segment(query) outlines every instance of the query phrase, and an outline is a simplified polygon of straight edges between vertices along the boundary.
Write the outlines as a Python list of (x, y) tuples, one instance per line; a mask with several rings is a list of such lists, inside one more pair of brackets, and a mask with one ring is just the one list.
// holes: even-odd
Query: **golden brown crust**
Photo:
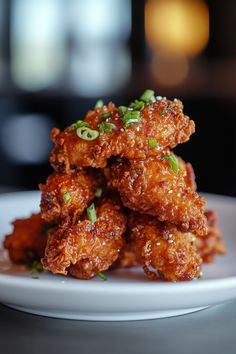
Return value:
[(77, 223), (73, 225), (68, 221), (63, 223), (53, 230), (49, 231), (48, 240), (44, 257), (42, 263), (45, 269), (51, 272), (65, 275), (69, 272), (73, 276), (77, 278), (86, 279), (94, 277), (97, 273), (108, 269), (113, 262), (117, 259), (120, 251), (124, 243), (123, 235), (125, 231), (126, 223), (126, 218), (121, 211), (121, 207), (111, 200), (107, 199), (102, 199), (96, 208), (97, 218), (96, 222), (93, 224), (88, 220), (86, 215), (83, 215)]
[(196, 237), (196, 245), (198, 252), (202, 258), (204, 262), (208, 263), (212, 263), (214, 260), (215, 255), (219, 254), (220, 255), (225, 255), (226, 253), (226, 249), (222, 238), (222, 234), (217, 225), (217, 215), (215, 211), (211, 210), (205, 213), (207, 219), (208, 225), (208, 234), (204, 237)]
[(128, 220), (129, 236), (132, 247), (139, 263), (143, 265), (144, 271), (149, 279), (154, 280), (159, 277), (168, 281), (188, 281), (199, 277), (201, 273), (201, 258), (197, 253), (194, 241), (195, 238), (193, 234), (189, 233), (182, 233), (169, 224), (161, 223), (153, 217), (132, 212)]
[(192, 179), (186, 171), (186, 165), (181, 161), (178, 173), (173, 171), (168, 160), (164, 160), (161, 158), (150, 158), (144, 161), (118, 159), (111, 165), (111, 180), (113, 187), (118, 189), (123, 203), (127, 207), (135, 211), (152, 215), (157, 217), (159, 221), (166, 221), (175, 224), (181, 231), (190, 231), (202, 235), (206, 234), (207, 230), (207, 226), (206, 219), (204, 215), (204, 210), (205, 200), (194, 191)]
[(82, 171), (68, 175), (55, 173), (49, 176), (45, 185), (41, 184), (39, 186), (42, 192), (41, 199), (41, 218), (47, 222), (59, 222), (70, 215), (74, 218), (83, 213), (86, 207), (87, 208), (94, 197), (94, 195), (96, 188), (99, 184), (99, 180), (95, 173)]
[(8, 250), (9, 256), (12, 261), (17, 263), (19, 262), (25, 263), (31, 260), (39, 259), (43, 256), (46, 243), (46, 235), (43, 231), (44, 224), (41, 218), (40, 214), (34, 214), (28, 218), (15, 220), (12, 224), (14, 228), (12, 233), (6, 236), (4, 243), (4, 247)]
[[(111, 102), (106, 106), (93, 111), (89, 111), (84, 121), (88, 123), (90, 128), (98, 130), (98, 124), (105, 121), (99, 115), (105, 112), (111, 112), (112, 116), (108, 119), (108, 123), (113, 123), (116, 127), (111, 133), (101, 133), (97, 139), (90, 141), (83, 140), (77, 136), (76, 131), (68, 132), (67, 129), (62, 132), (54, 128), (51, 135), (55, 145), (51, 155), (50, 161), (54, 169), (58, 172), (68, 173), (72, 170), (89, 166), (98, 168), (102, 168), (106, 166), (108, 157), (120, 155), (129, 159), (145, 159), (151, 156), (157, 156), (168, 147), (173, 148), (178, 144), (186, 142), (195, 130), (195, 126), (193, 121), (183, 114), (183, 106), (180, 100), (172, 101), (162, 99), (146, 105), (141, 114), (141, 121), (125, 129), (118, 109)], [(150, 147), (148, 143), (148, 139), (157, 139), (158, 145), (156, 148)]]

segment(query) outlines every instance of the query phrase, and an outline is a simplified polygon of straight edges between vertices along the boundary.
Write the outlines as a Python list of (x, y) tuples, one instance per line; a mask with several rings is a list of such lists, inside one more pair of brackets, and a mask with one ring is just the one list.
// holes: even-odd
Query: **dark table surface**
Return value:
[[(159, 353), (168, 354), (203, 354), (207, 353), (222, 354), (236, 354), (236, 301), (234, 301), (213, 307), (188, 315), (156, 320), (121, 322), (100, 322), (78, 321), (55, 319), (27, 314), (6, 307), (0, 304), (0, 354), (70, 354), (75, 353), (90, 354), (155, 354)], [(17, 190), (13, 188), (7, 189), (0, 186), (0, 193)]]
[(143, 321), (119, 322), (96, 322), (61, 320), (25, 314), (0, 305), (0, 354), (7, 354), (39, 354), (55, 353), (59, 354), (80, 353), (86, 354), (91, 353), (127, 354), (166, 353), (197, 354), (201, 353), (227, 354), (236, 353), (236, 301), (234, 301), (197, 312), (193, 314), (164, 319)]

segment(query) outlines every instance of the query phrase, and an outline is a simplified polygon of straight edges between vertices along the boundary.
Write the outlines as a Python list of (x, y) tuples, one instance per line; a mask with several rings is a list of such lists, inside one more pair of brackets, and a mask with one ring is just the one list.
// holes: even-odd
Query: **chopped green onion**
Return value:
[(167, 108), (160, 112), (161, 117), (162, 116), (166, 114), (166, 113), (172, 109), (171, 105), (170, 107), (169, 105)]
[(124, 125), (125, 130), (128, 126), (129, 126), (139, 122), (141, 118), (140, 113), (140, 111), (131, 111), (133, 110), (129, 111), (128, 109), (127, 114), (126, 112), (122, 118)]
[(77, 129), (77, 128), (84, 127), (88, 127), (89, 125), (88, 123), (81, 120), (78, 120), (78, 121), (69, 126), (67, 129), (68, 132), (71, 132)]
[(112, 113), (110, 112), (107, 112), (100, 114), (99, 117), (105, 120), (110, 118), (112, 115)]
[(91, 223), (94, 224), (94, 222), (95, 222), (97, 218), (96, 216), (96, 212), (94, 203), (93, 203), (86, 209), (88, 218)]
[(146, 89), (142, 95), (141, 95), (140, 99), (145, 102), (147, 103), (155, 101), (155, 92), (153, 90), (147, 89), (147, 91)]
[(95, 196), (98, 198), (100, 198), (102, 194), (102, 188), (97, 188), (95, 192)]
[(162, 157), (162, 159), (170, 160), (169, 161), (169, 163), (172, 170), (176, 173), (178, 173), (179, 166), (177, 157), (173, 154), (170, 154), (170, 155)]
[(156, 139), (150, 139), (149, 138), (148, 143), (149, 146), (154, 148), (157, 147), (158, 144)]
[(102, 273), (100, 272), (97, 274), (100, 279), (104, 281), (107, 281), (107, 277)]
[(130, 107), (134, 110), (136, 111), (140, 111), (143, 110), (144, 106), (144, 102), (142, 101), (135, 100), (135, 101), (131, 103), (129, 107)]
[(43, 267), (41, 263), (37, 261), (33, 261), (32, 264), (29, 265), (30, 269), (41, 273), (44, 271), (43, 268)]
[(128, 111), (128, 107), (124, 106), (119, 106), (119, 108), (118, 108), (121, 115), (122, 116)]
[(65, 204), (69, 202), (70, 198), (71, 197), (69, 192), (65, 192), (63, 196), (63, 199)]
[(27, 265), (30, 270), (31, 268), (31, 275), (32, 279), (39, 279), (39, 277), (37, 273), (43, 273), (44, 271), (42, 264), (38, 261), (34, 260), (33, 262), (28, 263), (28, 265)]
[(94, 140), (99, 136), (99, 132), (90, 128), (86, 127), (79, 127), (76, 131), (77, 134), (79, 138), (89, 141)]
[(103, 100), (99, 99), (98, 101), (97, 99), (96, 105), (95, 103), (94, 109), (101, 108), (105, 105), (104, 104)]
[(111, 123), (103, 122), (98, 125), (99, 129), (100, 132), (102, 133), (107, 132), (111, 133), (114, 128), (115, 130), (116, 126), (116, 125)]

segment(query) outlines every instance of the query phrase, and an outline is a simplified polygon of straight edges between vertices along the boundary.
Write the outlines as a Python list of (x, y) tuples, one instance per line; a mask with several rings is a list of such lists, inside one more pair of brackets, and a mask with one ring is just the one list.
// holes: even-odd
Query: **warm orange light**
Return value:
[(154, 49), (161, 49), (170, 52), (178, 53), (190, 56), (194, 56), (200, 53), (204, 48), (208, 42), (209, 36), (209, 14), (207, 6), (203, 0), (150, 0), (146, 2), (145, 15), (145, 25), (146, 37), (150, 46)]
[(151, 70), (154, 78), (159, 82), (164, 85), (169, 86), (176, 86), (182, 83), (187, 77), (189, 69), (189, 65), (188, 60), (185, 56), (181, 55), (162, 53), (154, 54), (151, 66)]

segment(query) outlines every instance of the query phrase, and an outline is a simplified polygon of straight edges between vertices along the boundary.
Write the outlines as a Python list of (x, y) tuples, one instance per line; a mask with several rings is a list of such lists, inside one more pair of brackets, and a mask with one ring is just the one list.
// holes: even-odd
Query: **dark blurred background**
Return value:
[(145, 88), (152, 88), (160, 95), (183, 100), (186, 114), (196, 121), (197, 132), (188, 143), (177, 148), (176, 152), (192, 162), (196, 172), (199, 190), (232, 195), (236, 195), (236, 105), (236, 1), (161, 0), (0, 0), (0, 187), (15, 187), (21, 189), (36, 189), (39, 182), (43, 182), (51, 170), (48, 160), (51, 147), (50, 131), (53, 126), (63, 127), (78, 119), (82, 119), (88, 109), (92, 108), (97, 98), (103, 98), (106, 102), (112, 100), (119, 104), (126, 104), (139, 95)]

